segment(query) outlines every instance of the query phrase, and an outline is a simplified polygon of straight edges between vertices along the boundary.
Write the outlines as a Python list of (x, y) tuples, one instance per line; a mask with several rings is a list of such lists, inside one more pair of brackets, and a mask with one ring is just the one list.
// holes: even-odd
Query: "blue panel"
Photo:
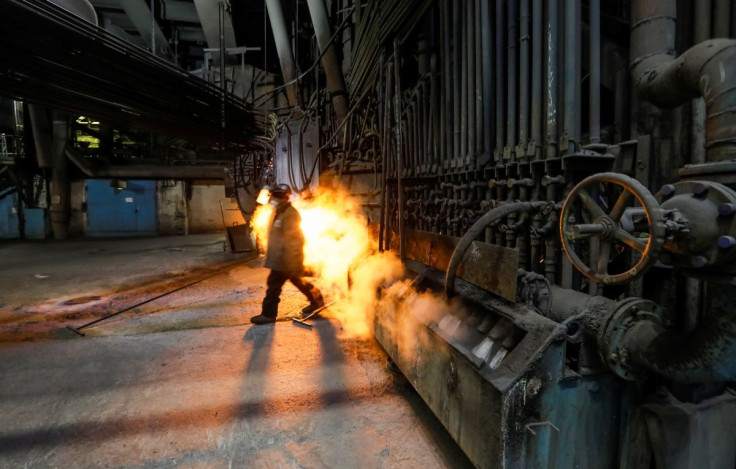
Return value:
[(156, 181), (128, 181), (126, 189), (112, 188), (109, 180), (87, 180), (86, 184), (87, 196), (87, 213), (88, 227), (87, 234), (94, 236), (111, 236), (152, 235), (156, 233), (156, 220), (155, 199)]
[[(20, 236), (18, 215), (15, 209), (17, 201), (17, 193), (6, 197), (0, 200), (0, 238), (5, 239), (18, 239)], [(24, 203), (25, 229), (25, 237), (31, 239), (41, 239), (45, 238), (45, 228), (44, 209), (30, 209), (26, 208)]]
[(6, 239), (19, 238), (19, 226), (17, 214), (15, 210), (15, 205), (17, 198), (17, 194), (7, 196), (0, 201), (0, 238)]

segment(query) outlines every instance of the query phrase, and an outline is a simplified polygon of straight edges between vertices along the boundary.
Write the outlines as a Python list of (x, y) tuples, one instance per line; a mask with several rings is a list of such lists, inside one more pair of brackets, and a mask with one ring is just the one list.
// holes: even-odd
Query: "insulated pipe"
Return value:
[[(343, 75), (338, 61), (334, 46), (331, 42), (331, 32), (327, 13), (324, 0), (307, 0), (308, 6), (314, 27), (319, 48), (322, 55), (322, 62), (325, 72), (327, 87), (331, 95), (332, 102), (337, 119), (337, 124), (340, 125), (347, 115), (348, 111), (348, 97)], [(397, 65), (396, 70), (400, 69)]]
[(87, 176), (91, 178), (144, 179), (214, 179), (223, 180), (229, 183), (230, 179), (227, 167), (214, 165), (204, 166), (164, 166), (142, 165), (118, 166), (107, 166), (99, 168), (93, 168), (86, 159), (73, 148), (67, 147), (64, 152), (69, 159)]
[(461, 113), (460, 106), (457, 104), (461, 102), (461, 82), (461, 61), (462, 13), (460, 6), (460, 0), (453, 0), (453, 26), (452, 30), (453, 34), (453, 98), (452, 107), (454, 111), (453, 122), (453, 148), (452, 159), (460, 157)]
[(589, 9), (589, 30), (590, 34), (589, 57), (589, 141), (595, 143), (600, 142), (600, 110), (601, 56), (600, 5), (600, 0), (590, 0)]
[(532, 59), (531, 110), (531, 139), (535, 147), (535, 159), (541, 156), (540, 148), (542, 135), (541, 126), (541, 110), (543, 105), (542, 96), (542, 80), (543, 58), (542, 43), (543, 31), (542, 27), (543, 9), (543, 0), (532, 0)]
[[(690, 161), (693, 164), (701, 164), (705, 162), (705, 123), (706, 109), (704, 101), (699, 99), (692, 102), (691, 156)], [(693, 30), (693, 42), (696, 44), (711, 38), (711, 0), (700, 0), (694, 3), (695, 13), (695, 18)]]
[[(519, 142), (520, 146), (524, 146), (528, 142), (529, 120), (529, 38), (530, 40), (529, 31), (529, 0), (520, 0), (519, 33), (520, 54), (519, 77), (520, 86), (519, 91)], [(525, 156), (525, 152), (521, 152), (517, 157), (522, 158)]]
[(291, 42), (284, 18), (281, 2), (281, 0), (266, 0), (266, 4), (281, 68), (284, 83), (292, 83), (286, 86), (286, 92), (289, 105), (294, 107), (297, 103), (296, 67), (291, 46)]
[(453, 292), (455, 279), (458, 268), (467, 250), (475, 239), (483, 233), (485, 229), (495, 222), (512, 214), (541, 209), (546, 206), (548, 202), (539, 201), (537, 202), (515, 202), (507, 203), (491, 210), (478, 219), (467, 231), (455, 247), (447, 268), (445, 283), (445, 291), (448, 297), (452, 296)]
[(624, 339), (631, 361), (671, 380), (682, 383), (725, 382), (736, 381), (736, 324), (736, 287), (730, 285), (710, 284), (704, 316), (694, 332), (686, 333), (665, 329), (658, 321), (643, 320), (636, 323), (627, 331)]
[(696, 44), (676, 59), (673, 58), (674, 48), (676, 12), (676, 0), (663, 0), (656, 2), (639, 0), (632, 3), (631, 60), (631, 71), (635, 89), (640, 97), (658, 106), (667, 108), (677, 106), (697, 97), (703, 97), (706, 103), (707, 114), (706, 123), (706, 160), (710, 162), (733, 159), (736, 155), (736, 125), (733, 118), (736, 107), (736, 40), (726, 39), (713, 39)]
[(472, 17), (466, 11), (468, 3), (473, 2), (473, 0), (462, 0), (463, 4), (463, 10), (461, 13), (460, 43), (461, 41), (460, 56), (460, 70), (461, 74), (460, 81), (461, 90), (460, 105), (460, 152), (458, 156), (460, 157), (460, 167), (464, 166), (465, 157), (468, 155), (468, 98), (469, 93), (468, 80), (468, 72), (470, 65), (469, 57), (473, 56), (467, 52), (469, 48), (468, 31), (468, 24)]
[(476, 80), (476, 72), (475, 49), (476, 44), (475, 25), (475, 0), (468, 0), (466, 8), (466, 65), (467, 109), (467, 152), (463, 152), (467, 162), (466, 169), (470, 169), (470, 164), (474, 166), (475, 154), (476, 132), (475, 124), (476, 90), (475, 82)]
[(481, 0), (481, 7), (480, 11), (482, 36), (481, 40), (482, 44), (482, 92), (483, 106), (482, 133), (484, 136), (484, 145), (482, 149), (488, 162), (493, 152), (493, 141), (491, 137), (493, 130), (492, 124), (493, 120), (493, 85), (492, 42), (491, 9), (490, 0)]
[(545, 86), (546, 102), (546, 122), (547, 145), (546, 158), (551, 159), (557, 157), (558, 128), (558, 93), (559, 75), (558, 70), (559, 48), (558, 20), (559, 0), (550, 0), (547, 2), (547, 20), (545, 34), (547, 39), (546, 44), (546, 62), (547, 73)]
[(514, 155), (514, 147), (517, 141), (517, 104), (518, 100), (517, 89), (517, 69), (518, 65), (517, 44), (518, 40), (517, 29), (518, 20), (517, 3), (518, 0), (509, 0), (507, 12), (508, 22), (508, 33), (507, 46), (508, 50), (507, 69), (507, 137), (506, 146), (510, 148), (510, 153)]
[(475, 149), (474, 154), (475, 158), (471, 169), (476, 169), (480, 161), (480, 156), (484, 151), (484, 138), (485, 134), (484, 129), (483, 74), (483, 46), (482, 41), (483, 37), (481, 17), (482, 17), (481, 0), (475, 0), (475, 55), (474, 59), (475, 65), (475, 91), (474, 95), (475, 101), (475, 115), (474, 119), (475, 127)]
[(580, 103), (578, 97), (580, 75), (579, 70), (580, 62), (579, 58), (580, 52), (578, 37), (580, 26), (580, 14), (578, 6), (579, 0), (565, 0), (565, 21), (564, 86), (564, 119), (565, 131), (568, 141), (572, 143), (573, 149), (568, 145), (567, 153), (571, 153), (576, 150), (575, 146), (579, 145), (580, 125)]
[(503, 161), (504, 137), (504, 128), (505, 116), (503, 103), (505, 102), (503, 73), (504, 67), (504, 0), (499, 0), (495, 2), (496, 8), (496, 12), (495, 16), (496, 20), (495, 41), (495, 74), (496, 78), (495, 82), (496, 98), (495, 106), (496, 112), (496, 154), (497, 160), (495, 161), (496, 165), (501, 165)]

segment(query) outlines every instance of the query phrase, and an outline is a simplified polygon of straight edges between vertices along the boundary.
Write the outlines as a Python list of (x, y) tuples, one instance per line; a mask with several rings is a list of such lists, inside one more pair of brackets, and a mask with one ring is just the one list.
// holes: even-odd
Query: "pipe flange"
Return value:
[(634, 363), (627, 343), (628, 333), (633, 326), (643, 320), (647, 320), (656, 323), (662, 323), (663, 313), (661, 307), (652, 301), (638, 298), (629, 298), (620, 302), (614, 310), (605, 320), (598, 330), (597, 339), (599, 346), (599, 352), (603, 361), (615, 374), (624, 379), (632, 381), (642, 378), (647, 375), (648, 371)]

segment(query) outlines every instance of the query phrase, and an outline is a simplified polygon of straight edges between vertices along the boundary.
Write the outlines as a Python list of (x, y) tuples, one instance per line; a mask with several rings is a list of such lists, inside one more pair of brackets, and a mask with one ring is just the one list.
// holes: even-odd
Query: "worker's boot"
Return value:
[(262, 306), (262, 311), (260, 315), (255, 316), (250, 319), (251, 323), (256, 324), (263, 324), (272, 323), (276, 321), (276, 317), (278, 312), (278, 306), (280, 299), (276, 298), (275, 300), (267, 296), (264, 300)]
[(325, 303), (320, 291), (315, 287), (311, 285), (310, 292), (310, 304), (302, 309), (301, 312), (304, 317), (312, 313), (316, 310), (322, 307)]

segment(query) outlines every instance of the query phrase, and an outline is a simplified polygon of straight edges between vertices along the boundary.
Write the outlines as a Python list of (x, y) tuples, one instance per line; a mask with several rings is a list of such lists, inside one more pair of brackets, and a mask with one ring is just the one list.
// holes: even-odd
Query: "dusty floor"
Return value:
[[(200, 235), (187, 237), (0, 244), (0, 468), (37, 467), (336, 468), (452, 468), (471, 467), (468, 461), (413, 391), (396, 387), (386, 369), (386, 356), (372, 339), (347, 338), (337, 318), (318, 319), (311, 330), (285, 319), (294, 315), (305, 302), (293, 286), (285, 290), (280, 311), (281, 322), (265, 326), (251, 327), (247, 319), (258, 313), (267, 271), (247, 255), (224, 252), (222, 235)], [(65, 327), (78, 327), (107, 313), (120, 311), (181, 287), (185, 287), (85, 329), (83, 338)]]

